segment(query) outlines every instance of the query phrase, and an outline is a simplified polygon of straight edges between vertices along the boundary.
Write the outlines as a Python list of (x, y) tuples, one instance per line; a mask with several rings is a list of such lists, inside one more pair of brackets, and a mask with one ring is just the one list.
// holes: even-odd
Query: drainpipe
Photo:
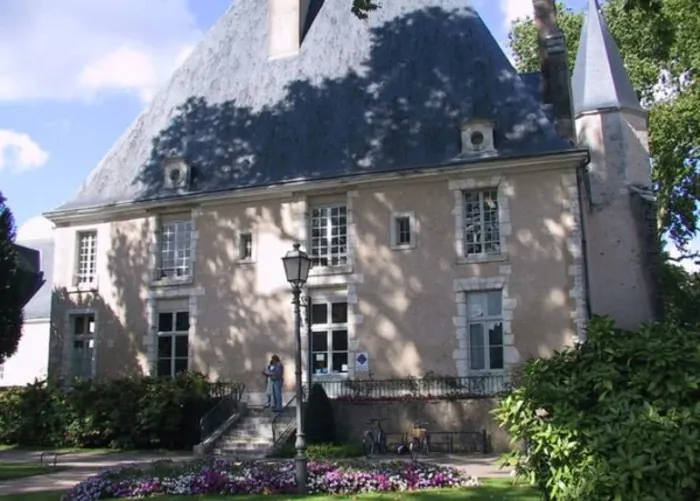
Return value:
[(586, 313), (586, 320), (590, 321), (592, 314), (590, 286), (590, 270), (588, 258), (588, 253), (586, 231), (586, 226), (583, 191), (584, 186), (583, 173), (591, 158), (587, 158), (576, 169), (577, 193), (579, 205), (579, 214), (581, 237), (583, 276), (583, 284)]

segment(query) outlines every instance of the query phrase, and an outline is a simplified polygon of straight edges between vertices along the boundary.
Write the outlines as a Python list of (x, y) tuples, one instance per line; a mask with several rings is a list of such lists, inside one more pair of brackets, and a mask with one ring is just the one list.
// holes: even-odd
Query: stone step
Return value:
[(234, 453), (244, 451), (253, 451), (264, 452), (271, 448), (273, 444), (271, 441), (259, 442), (232, 441), (219, 444), (214, 450), (223, 453)]
[(273, 440), (273, 433), (269, 430), (265, 432), (249, 432), (245, 430), (231, 430), (222, 437), (222, 440), (232, 439), (251, 440), (256, 439), (269, 440)]

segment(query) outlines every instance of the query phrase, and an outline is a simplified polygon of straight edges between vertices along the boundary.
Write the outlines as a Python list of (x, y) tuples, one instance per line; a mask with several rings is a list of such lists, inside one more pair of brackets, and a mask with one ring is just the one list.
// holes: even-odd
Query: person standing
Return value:
[(270, 375), (267, 375), (272, 371), (274, 363), (271, 358), (270, 361), (262, 372), (265, 378), (266, 382), (266, 402), (263, 408), (269, 408), (273, 403), (273, 384), (272, 379)]
[(282, 390), (284, 379), (284, 370), (279, 356), (275, 354), (271, 359), (271, 366), (266, 369), (265, 374), (270, 378), (272, 385), (272, 389), (273, 411), (278, 413), (282, 411)]

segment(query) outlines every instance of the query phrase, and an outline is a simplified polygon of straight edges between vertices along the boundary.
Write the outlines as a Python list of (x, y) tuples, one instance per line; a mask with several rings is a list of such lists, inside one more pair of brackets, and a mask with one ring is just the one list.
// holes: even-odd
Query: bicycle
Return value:
[(382, 454), (386, 452), (387, 448), (386, 439), (386, 434), (381, 425), (381, 421), (386, 421), (386, 419), (379, 419), (373, 418), (366, 422), (369, 425), (375, 424), (374, 428), (370, 428), (364, 432), (362, 438), (364, 451), (367, 458), (371, 458), (378, 453)]
[(430, 448), (430, 435), (427, 426), (431, 423), (425, 422), (414, 422), (408, 433), (409, 438), (408, 441), (408, 448), (412, 459), (415, 460), (416, 454), (420, 453), (424, 455), (428, 455)]

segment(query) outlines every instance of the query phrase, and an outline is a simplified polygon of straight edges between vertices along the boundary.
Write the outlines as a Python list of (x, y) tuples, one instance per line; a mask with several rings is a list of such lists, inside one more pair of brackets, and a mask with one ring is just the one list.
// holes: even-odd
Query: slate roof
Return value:
[(558, 136), (539, 104), (518, 75), (468, 0), (405, 0), (384, 2), (365, 22), (350, 14), (348, 0), (314, 0), (316, 16), (308, 29), (298, 56), (274, 60), (267, 59), (267, 0), (236, 0), (157, 96), (94, 169), (75, 197), (58, 210), (95, 207), (107, 204), (174, 196), (163, 189), (162, 158), (183, 155), (194, 170), (190, 193), (203, 193), (277, 184), (298, 180), (315, 180), (452, 163), (461, 150), (459, 124), (470, 117), (488, 117), (496, 120), (496, 145), (502, 157), (545, 154), (575, 148)]
[(583, 26), (572, 78), (572, 95), (575, 114), (604, 109), (625, 109), (639, 111), (643, 110), (626, 70), (616, 43), (602, 14), (597, 0), (588, 0), (587, 14)]
[[(31, 240), (17, 241), (18, 247), (20, 251), (24, 248), (30, 251), (37, 251), (39, 254), (40, 270), (43, 274), (44, 283), (32, 298), (25, 306), (23, 311), (25, 320), (40, 319), (49, 318), (51, 311), (54, 255), (54, 244), (52, 239), (44, 239), (40, 240)], [(24, 252), (26, 256), (33, 260), (33, 257), (29, 257), (28, 253)]]

